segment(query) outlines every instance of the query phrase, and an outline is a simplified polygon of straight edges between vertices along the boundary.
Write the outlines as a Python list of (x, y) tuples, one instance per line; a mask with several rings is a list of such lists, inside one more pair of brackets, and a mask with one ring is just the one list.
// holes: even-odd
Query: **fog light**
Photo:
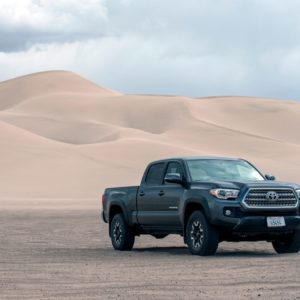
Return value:
[(225, 215), (227, 216), (231, 216), (232, 215), (232, 211), (228, 209), (226, 210), (225, 211)]

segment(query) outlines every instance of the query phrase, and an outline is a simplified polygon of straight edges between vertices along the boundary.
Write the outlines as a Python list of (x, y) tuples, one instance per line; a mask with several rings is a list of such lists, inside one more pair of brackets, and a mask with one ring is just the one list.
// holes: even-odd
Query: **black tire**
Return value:
[(286, 237), (281, 240), (277, 240), (272, 242), (273, 247), (275, 251), (279, 254), (290, 253), (298, 253), (300, 249), (300, 231), (298, 231), (293, 234)]
[(219, 240), (219, 235), (216, 229), (209, 224), (204, 215), (201, 211), (196, 211), (191, 214), (188, 220), (186, 228), (186, 241), (190, 252), (195, 255), (203, 256), (214, 255), (217, 251)]
[(110, 227), (110, 235), (112, 244), (115, 250), (120, 250), (122, 251), (127, 250), (131, 250), (133, 247), (135, 239), (135, 236), (131, 228), (126, 225), (123, 215), (120, 213), (114, 216), (111, 222)]
[(162, 239), (168, 236), (168, 234), (153, 234), (151, 235), (157, 239)]

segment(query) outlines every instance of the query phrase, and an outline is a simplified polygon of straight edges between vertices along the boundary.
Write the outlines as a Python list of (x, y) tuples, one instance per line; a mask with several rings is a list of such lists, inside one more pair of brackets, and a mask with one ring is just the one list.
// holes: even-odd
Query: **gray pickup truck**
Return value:
[(119, 250), (131, 250), (134, 244), (135, 237), (144, 234), (149, 234), (159, 239), (165, 237), (169, 234), (180, 234), (192, 254), (201, 255), (214, 255), (220, 241), (254, 241), (263, 240), (271, 242), (277, 253), (297, 253), (300, 249), (300, 221), (299, 208), (300, 186), (292, 183), (277, 182), (273, 176), (267, 175), (263, 176), (254, 166), (245, 160), (219, 157), (182, 157), (161, 160), (150, 163), (146, 169), (140, 186), (120, 187), (106, 189), (102, 198), (103, 204), (102, 216), (104, 221), (109, 224), (109, 233), (114, 249)]

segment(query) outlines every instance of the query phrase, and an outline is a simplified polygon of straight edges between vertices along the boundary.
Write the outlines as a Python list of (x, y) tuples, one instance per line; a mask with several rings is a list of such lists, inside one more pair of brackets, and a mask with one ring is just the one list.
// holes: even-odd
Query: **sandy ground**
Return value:
[(280, 255), (274, 253), (270, 244), (262, 242), (250, 243), (221, 243), (216, 256), (207, 258), (191, 256), (179, 236), (170, 236), (161, 241), (145, 236), (137, 238), (134, 250), (130, 252), (117, 252), (112, 249), (107, 232), (107, 225), (100, 221), (97, 209), (60, 210), (56, 209), (8, 209), (1, 209), (0, 217), (0, 299), (177, 299), (258, 299), (300, 299), (300, 254)]

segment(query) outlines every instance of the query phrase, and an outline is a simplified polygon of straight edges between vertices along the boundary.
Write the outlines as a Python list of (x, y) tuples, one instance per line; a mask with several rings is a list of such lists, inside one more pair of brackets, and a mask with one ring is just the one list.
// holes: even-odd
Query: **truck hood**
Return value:
[(264, 180), (266, 181), (248, 181), (244, 182), (234, 181), (216, 181), (212, 182), (210, 181), (192, 182), (191, 185), (191, 189), (195, 189), (220, 188), (227, 188), (244, 190), (250, 188), (287, 188), (300, 189), (300, 185), (294, 183), (275, 181), (270, 181)]

